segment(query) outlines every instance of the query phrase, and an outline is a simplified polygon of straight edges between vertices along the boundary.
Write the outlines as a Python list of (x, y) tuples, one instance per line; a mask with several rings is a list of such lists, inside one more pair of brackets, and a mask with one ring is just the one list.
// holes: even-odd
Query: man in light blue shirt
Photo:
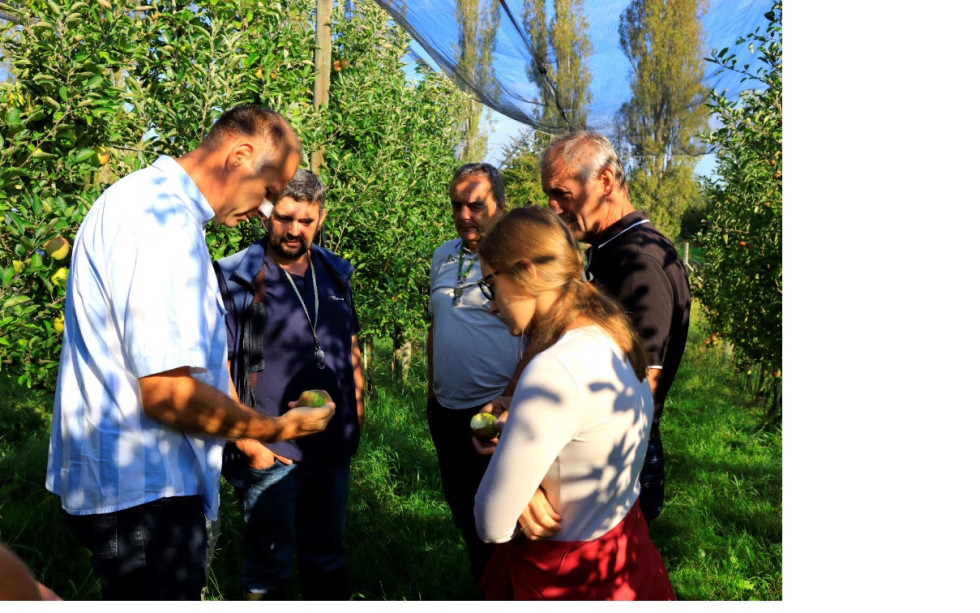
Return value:
[(216, 519), (223, 438), (281, 441), (322, 431), (334, 412), (332, 403), (321, 409), (299, 407), (273, 419), (231, 399), (223, 308), (202, 227), (209, 219), (230, 227), (257, 214), (262, 202), (276, 198), (294, 174), (299, 162), (299, 141), (280, 114), (254, 105), (233, 108), (221, 116), (197, 148), (178, 159), (162, 156), (153, 165), (121, 179), (103, 193), (86, 216), (75, 239), (66, 295), (63, 346), (55, 397), (46, 487), (60, 497), (68, 525), (90, 551), (104, 599), (200, 599), (206, 576), (206, 519)]

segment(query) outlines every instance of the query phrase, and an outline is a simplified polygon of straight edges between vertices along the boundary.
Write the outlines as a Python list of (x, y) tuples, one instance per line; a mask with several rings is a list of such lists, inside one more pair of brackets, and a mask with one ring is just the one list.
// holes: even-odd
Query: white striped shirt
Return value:
[(77, 515), (114, 512), (165, 497), (200, 494), (208, 519), (217, 518), (222, 439), (184, 434), (147, 417), (142, 410), (137, 379), (188, 365), (196, 379), (229, 393), (224, 313), (202, 226), (215, 214), (187, 173), (171, 157), (163, 156), (149, 167), (124, 177), (103, 193), (81, 223), (73, 248), (65, 305), (65, 325), (50, 440), (46, 488), (60, 497), (65, 511)]

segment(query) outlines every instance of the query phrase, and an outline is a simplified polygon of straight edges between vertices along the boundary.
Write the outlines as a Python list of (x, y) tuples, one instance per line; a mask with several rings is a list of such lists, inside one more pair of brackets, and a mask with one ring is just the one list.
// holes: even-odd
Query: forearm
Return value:
[(358, 342), (356, 336), (352, 336), (351, 353), (351, 358), (353, 370), (353, 378), (355, 389), (356, 406), (359, 425), (363, 427), (365, 415), (364, 406), (364, 395), (363, 391), (364, 387), (363, 369), (362, 358)]
[(646, 372), (647, 372), (647, 381), (651, 389), (651, 393), (655, 395), (656, 393), (657, 382), (662, 369), (658, 368), (648, 368)]
[(191, 377), (188, 367), (144, 377), (139, 380), (140, 394), (144, 412), (147, 416), (175, 429), (195, 434), (215, 436), (231, 439), (249, 438), (260, 441), (273, 442), (285, 439), (281, 420), (267, 416), (234, 400), (217, 389)]

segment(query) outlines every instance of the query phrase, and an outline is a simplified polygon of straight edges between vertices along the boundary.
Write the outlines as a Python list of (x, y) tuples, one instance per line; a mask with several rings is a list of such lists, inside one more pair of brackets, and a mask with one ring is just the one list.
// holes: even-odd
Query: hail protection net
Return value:
[[(460, 87), (488, 107), (527, 126), (552, 134), (585, 126), (613, 137), (617, 123), (638, 104), (704, 104), (709, 90), (725, 91), (730, 98), (752, 84), (741, 80), (742, 76), (704, 61), (713, 49), (736, 48), (736, 39), (757, 29), (764, 33), (767, 23), (764, 14), (772, 8), (772, 0), (376, 0)], [(740, 55), (739, 67), (753, 73), (759, 59), (747, 52)], [(675, 152), (697, 155), (705, 151)], [(679, 96), (678, 88), (688, 88)]]

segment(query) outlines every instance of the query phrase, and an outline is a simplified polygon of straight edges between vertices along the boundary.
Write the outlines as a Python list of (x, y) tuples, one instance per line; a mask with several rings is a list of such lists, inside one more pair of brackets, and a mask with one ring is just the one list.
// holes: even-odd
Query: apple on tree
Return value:
[(69, 242), (64, 238), (60, 236), (56, 236), (45, 243), (43, 247), (44, 251), (54, 259), (57, 260), (62, 260), (67, 257), (70, 247)]

